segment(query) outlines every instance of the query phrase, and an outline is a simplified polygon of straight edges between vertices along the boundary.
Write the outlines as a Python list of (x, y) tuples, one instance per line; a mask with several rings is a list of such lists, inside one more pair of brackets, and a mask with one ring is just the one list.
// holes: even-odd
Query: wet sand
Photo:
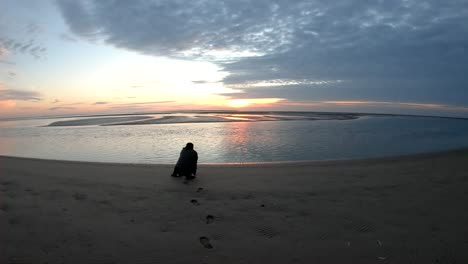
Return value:
[(450, 152), (393, 158), (350, 161), (332, 161), (251, 165), (200, 165), (198, 179), (185, 184), (183, 179), (170, 177), (172, 165), (142, 165), (69, 162), (0, 157), (0, 263), (342, 263), (468, 263), (468, 149)]
[(311, 112), (307, 113), (293, 112), (288, 113), (274, 112), (260, 112), (253, 114), (248, 112), (226, 113), (222, 114), (213, 112), (209, 114), (208, 112), (203, 115), (199, 114), (186, 114), (178, 113), (181, 115), (160, 115), (156, 116), (142, 115), (121, 116), (119, 117), (111, 116), (87, 118), (70, 118), (66, 120), (53, 122), (47, 125), (48, 127), (67, 126), (94, 126), (98, 125), (103, 126), (143, 125), (166, 124), (197, 123), (207, 123), (238, 122), (281, 121), (288, 121), (307, 120), (311, 121), (322, 120), (350, 120), (359, 118), (363, 114), (341, 113), (315, 113)]

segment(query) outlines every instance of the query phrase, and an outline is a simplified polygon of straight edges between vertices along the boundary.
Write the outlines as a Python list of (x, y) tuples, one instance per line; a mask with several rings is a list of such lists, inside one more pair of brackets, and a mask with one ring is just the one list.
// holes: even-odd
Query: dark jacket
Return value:
[(181, 174), (181, 175), (185, 175), (196, 174), (197, 167), (198, 155), (196, 151), (192, 149), (189, 149), (183, 148), (181, 152), (178, 160), (176, 164)]

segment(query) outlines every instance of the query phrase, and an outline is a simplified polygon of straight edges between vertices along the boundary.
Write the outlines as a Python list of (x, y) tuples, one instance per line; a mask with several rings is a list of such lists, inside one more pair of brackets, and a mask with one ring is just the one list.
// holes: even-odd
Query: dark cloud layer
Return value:
[(72, 31), (80, 36), (92, 39), (101, 38), (108, 43), (116, 46), (140, 51), (145, 53), (161, 55), (181, 55), (181, 52), (192, 50), (195, 54), (218, 49), (263, 51), (275, 49), (284, 44), (290, 34), (290, 19), (281, 15), (281, 10), (289, 6), (298, 7), (290, 4), (286, 1), (275, 3), (263, 0), (247, 1), (207, 1), (203, 0), (185, 1), (158, 1), (138, 0), (134, 1), (118, 0), (89, 1), (57, 0), (58, 5)]
[[(58, 5), (72, 32), (81, 37), (91, 40), (101, 40), (111, 45), (148, 54), (181, 57), (210, 58), (211, 53), (226, 50), (239, 52), (246, 51), (256, 55), (227, 61), (216, 60), (230, 74), (223, 82), (229, 85), (244, 84), (243, 93), (230, 95), (235, 98), (253, 98), (278, 97), (293, 100), (341, 99), (417, 101), (468, 105), (468, 95), (464, 91), (468, 85), (468, 2), (464, 0), (441, 1), (437, 0), (357, 1), (342, 0), (328, 1), (245, 0), (240, 1), (195, 0), (191, 1), (171, 0), (149, 1), (103, 0), (97, 1), (57, 0)], [(344, 80), (344, 82), (325, 84), (307, 84), (265, 87), (252, 87), (247, 84), (279, 79), (284, 80)]]

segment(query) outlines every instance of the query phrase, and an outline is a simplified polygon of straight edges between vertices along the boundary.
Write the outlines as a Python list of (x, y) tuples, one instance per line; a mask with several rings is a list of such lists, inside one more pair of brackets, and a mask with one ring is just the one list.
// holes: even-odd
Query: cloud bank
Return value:
[[(174, 0), (102, 0), (98, 1), (82, 0), (58, 0), (57, 4), (69, 28), (75, 35), (90, 41), (102, 41), (113, 46), (151, 55), (211, 60), (223, 66), (229, 74), (223, 81), (226, 85), (235, 87), (241, 92), (227, 95), (233, 98), (283, 98), (291, 101), (306, 100), (354, 100), (395, 101), (468, 105), (468, 80), (465, 76), (468, 71), (468, 5), (462, 0), (445, 1), (433, 0), (360, 1), (338, 0), (333, 1), (315, 0), (256, 0), (234, 1), (199, 0), (188, 1)], [(277, 81), (274, 85), (255, 86), (251, 83), (271, 83)]]

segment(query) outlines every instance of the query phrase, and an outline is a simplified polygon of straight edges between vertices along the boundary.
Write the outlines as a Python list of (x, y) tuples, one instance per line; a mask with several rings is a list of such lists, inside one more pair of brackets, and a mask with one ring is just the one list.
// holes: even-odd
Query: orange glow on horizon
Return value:
[(235, 108), (240, 108), (248, 106), (250, 104), (248, 100), (240, 99), (235, 99), (237, 100), (232, 100), (228, 102), (228, 105)]
[(5, 101), (0, 101), (0, 109), (5, 108), (14, 108), (16, 106), (16, 102), (12, 100), (3, 100)]
[(262, 105), (267, 106), (281, 101), (284, 99), (274, 98), (263, 98), (261, 99), (235, 99), (227, 101), (226, 105), (230, 107), (239, 108), (248, 107), (254, 105)]

